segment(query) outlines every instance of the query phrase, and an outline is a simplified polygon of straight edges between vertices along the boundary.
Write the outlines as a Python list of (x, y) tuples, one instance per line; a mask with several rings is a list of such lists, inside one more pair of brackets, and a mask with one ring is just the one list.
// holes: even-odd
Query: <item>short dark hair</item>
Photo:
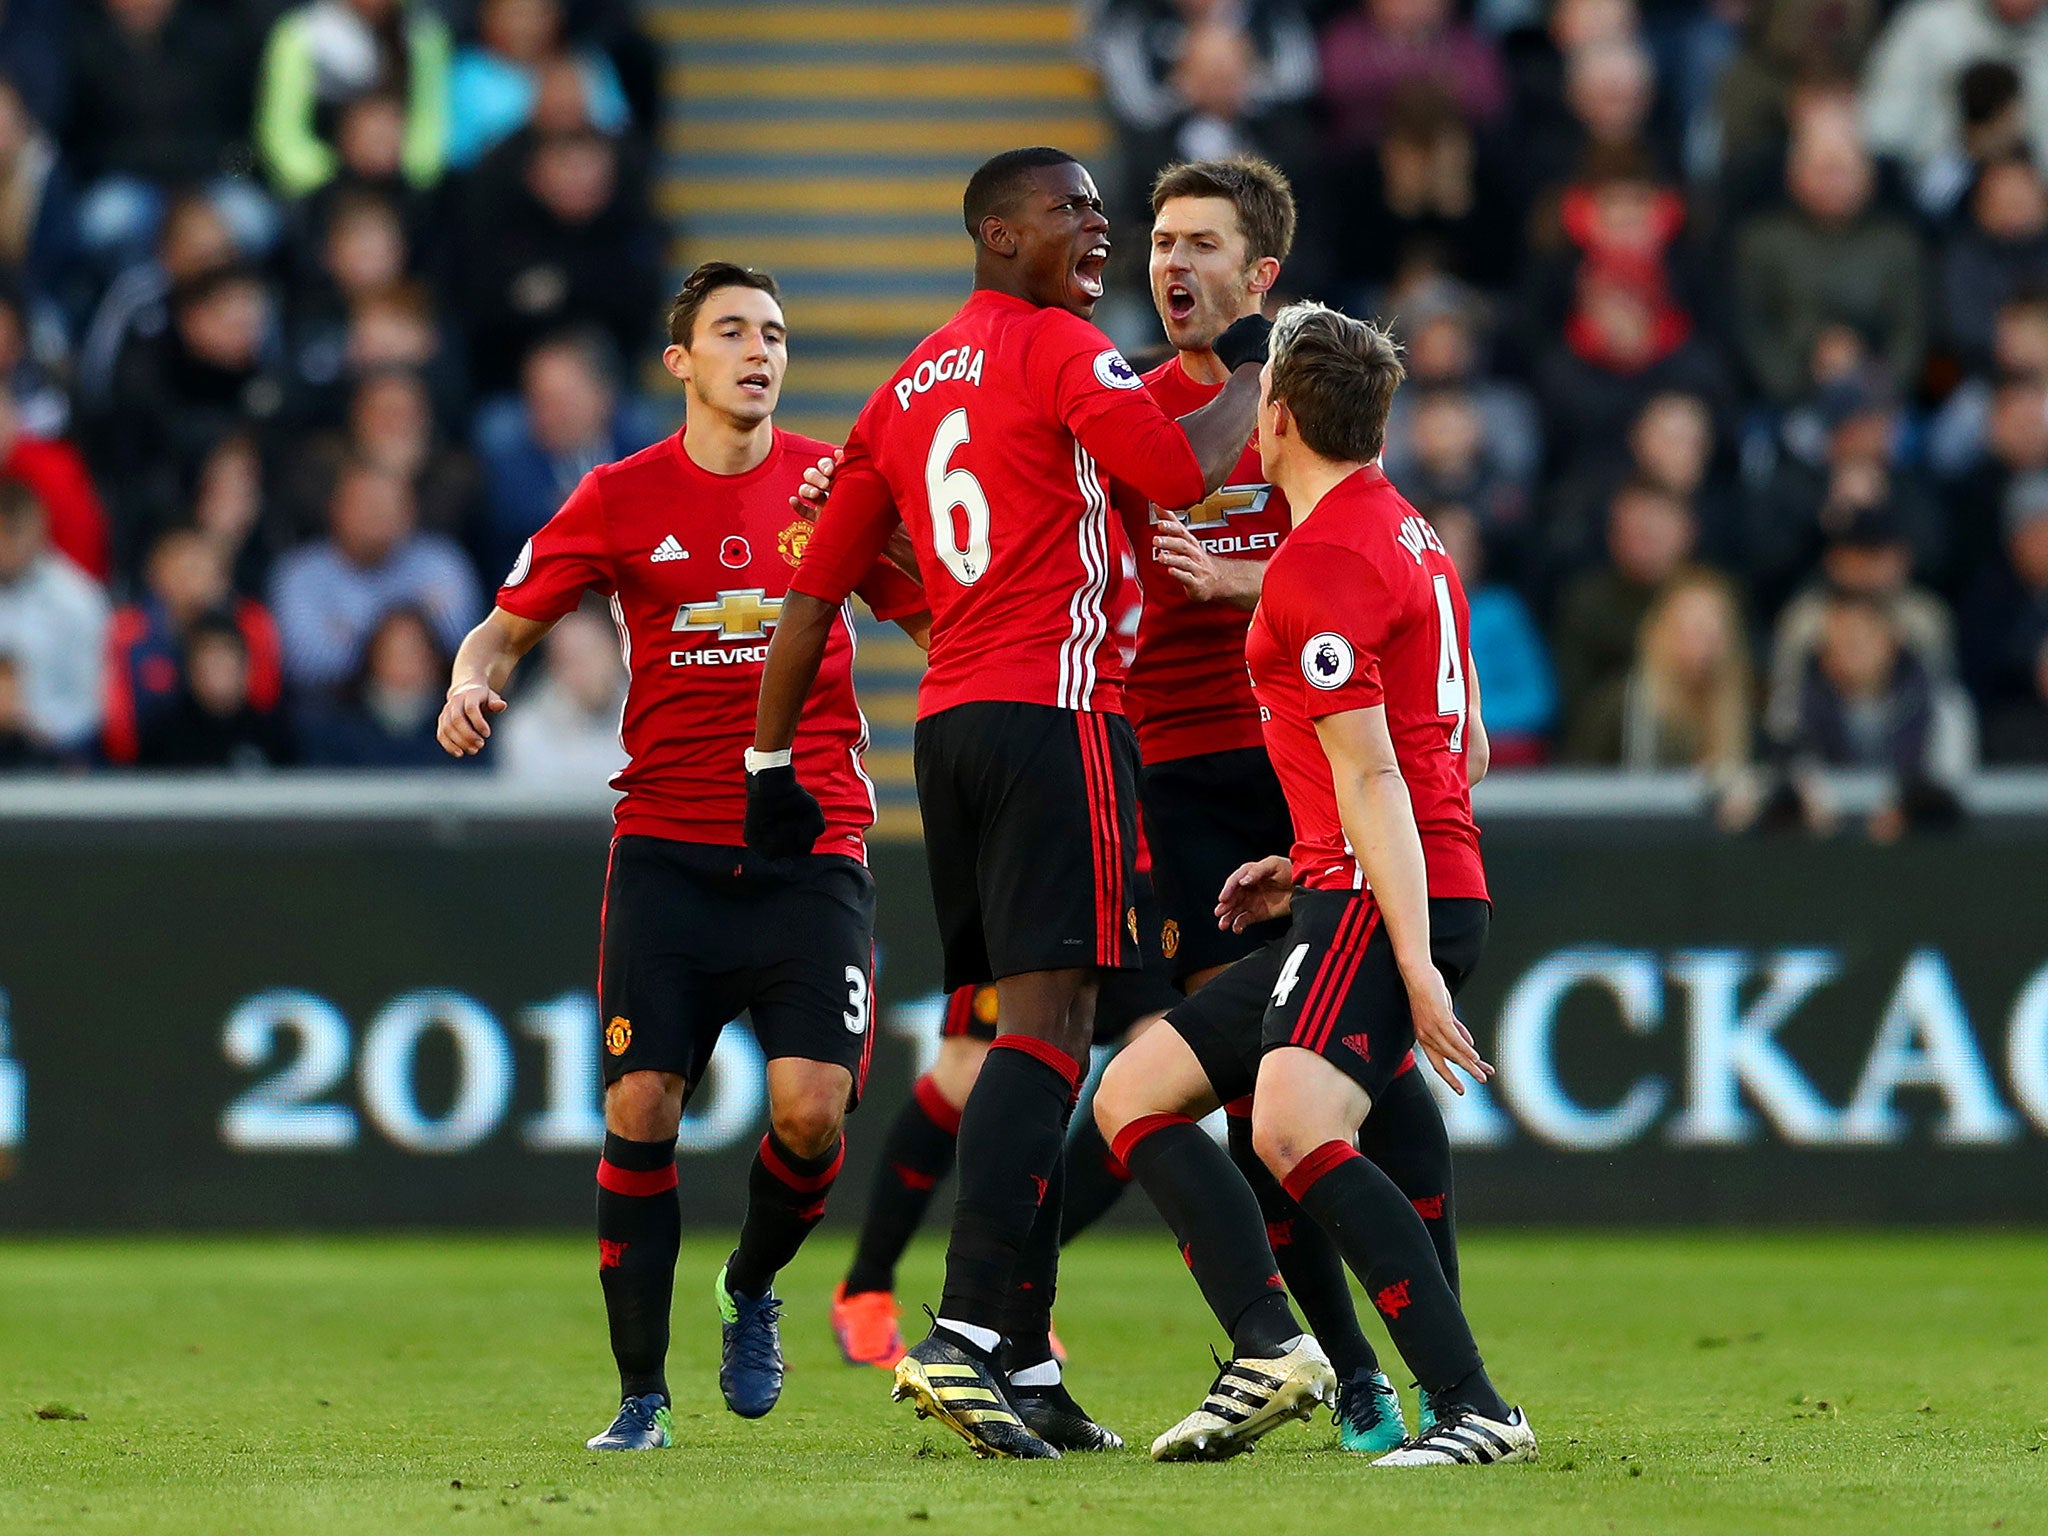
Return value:
[(688, 275), (671, 301), (666, 320), (670, 342), (688, 349), (697, 317), (711, 293), (728, 286), (755, 289), (780, 302), (779, 286), (771, 274), (730, 262), (714, 260), (701, 263)]
[(1319, 456), (1339, 462), (1370, 462), (1382, 452), (1393, 394), (1406, 374), (1397, 345), (1383, 329), (1308, 300), (1286, 306), (1277, 318), (1271, 338), (1271, 399), (1287, 404), (1305, 445)]
[(1151, 210), (1156, 219), (1166, 200), (1182, 197), (1216, 197), (1231, 202), (1246, 240), (1251, 262), (1270, 257), (1284, 261), (1291, 249), (1298, 217), (1290, 182), (1276, 166), (1257, 156), (1240, 155), (1221, 160), (1187, 162), (1166, 167), (1155, 179), (1151, 193)]
[(970, 177), (963, 195), (963, 217), (967, 231), (978, 243), (981, 223), (989, 216), (1003, 214), (1013, 206), (1029, 173), (1049, 167), (1081, 163), (1073, 154), (1048, 146), (1034, 146), (1001, 152), (984, 162)]

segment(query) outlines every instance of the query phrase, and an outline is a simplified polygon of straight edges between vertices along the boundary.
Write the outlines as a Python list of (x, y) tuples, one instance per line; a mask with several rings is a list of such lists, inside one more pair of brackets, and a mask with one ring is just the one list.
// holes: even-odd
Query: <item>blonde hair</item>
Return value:
[[(1623, 763), (1631, 767), (1686, 766), (1721, 772), (1732, 771), (1749, 762), (1753, 737), (1754, 679), (1740, 606), (1731, 583), (1713, 571), (1693, 570), (1674, 576), (1652, 604), (1638, 632), (1637, 661), (1629, 682), (1622, 751)], [(1673, 620), (1681, 602), (1697, 594), (1711, 600), (1726, 636), (1726, 646), (1701, 686), (1678, 675)]]

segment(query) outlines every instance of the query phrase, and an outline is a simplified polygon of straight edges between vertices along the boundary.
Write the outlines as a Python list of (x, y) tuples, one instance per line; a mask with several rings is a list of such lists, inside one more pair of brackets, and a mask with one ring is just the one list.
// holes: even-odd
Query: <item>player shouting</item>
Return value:
[[(941, 1305), (931, 1334), (897, 1364), (895, 1391), (990, 1455), (1053, 1457), (1059, 1450), (1026, 1424), (1086, 1424), (1061, 1384), (1049, 1342), (1062, 1182), (1061, 1140), (1089, 1043), (1099, 971), (1134, 966), (1139, 941), (1131, 892), (1136, 748), (1122, 710), (1123, 662), (1111, 624), (1125, 541), (1108, 505), (1106, 476), (1126, 482), (1163, 507), (1189, 506), (1223, 483), (1249, 435), (1266, 324), (1241, 321), (1217, 346), (1237, 375), (1212, 405), (1179, 425), (1160, 411), (1110, 341), (1086, 319), (1101, 296), (1109, 229), (1092, 179), (1071, 155), (1035, 148), (997, 155), (969, 179), (963, 213), (976, 247), (975, 292), (955, 317), (919, 345), (862, 411), (771, 649), (749, 782), (748, 842), (766, 853), (806, 841), (820, 813), (784, 758), (831, 614), (900, 522), (908, 531), (932, 611), (932, 658), (921, 687), (915, 763), (948, 989), (994, 980), (1000, 1033), (963, 1109), (958, 1140), (959, 1186)], [(1093, 1425), (1065, 1440), (1071, 1446), (1115, 1443)], [(997, 1346), (1010, 1337), (1008, 1383), (995, 1372)]]
[(1288, 496), (1295, 529), (1269, 566), (1247, 645), (1247, 662), (1295, 829), (1292, 866), (1250, 866), (1225, 886), (1216, 910), (1229, 926), (1292, 909), (1288, 932), (1191, 998), (1114, 1063), (1095, 1101), (1100, 1126), (1174, 1228), (1211, 1308), (1232, 1337), (1234, 1356), (1200, 1408), (1154, 1442), (1155, 1459), (1212, 1459), (1234, 1454), (1290, 1415), (1305, 1415), (1332, 1383), (1278, 1288), (1263, 1222), (1249, 1188), (1191, 1118), (1254, 1087), (1252, 1138), (1261, 1160), (1337, 1243), (1425, 1392), (1434, 1424), (1376, 1465), (1479, 1464), (1534, 1458), (1535, 1436), (1489, 1381), (1465, 1318), (1415, 1207), (1355, 1142), (1415, 1044), (1454, 1088), (1453, 1062), (1482, 1080), (1489, 1072), (1452, 1009), (1452, 994), (1478, 962), (1490, 914), (1468, 787), (1485, 769), (1486, 746), (1460, 580), (1433, 533), (1376, 465), (1401, 367), (1394, 345), (1377, 328), (1307, 303), (1281, 313), (1263, 379), (1258, 438), (1267, 475)]
[[(685, 385), (686, 423), (677, 435), (589, 474), (519, 556), (489, 615), (462, 643), (438, 734), (456, 756), (482, 751), (514, 665), (588, 590), (608, 595), (630, 676), (621, 733), (627, 753), (602, 913), (600, 986), (606, 1131), (597, 1177), (599, 1270), (623, 1400), (613, 1425), (587, 1443), (594, 1450), (659, 1449), (672, 1438), (665, 1363), (681, 1218), (675, 1148), (680, 1116), (727, 1022), (745, 1009), (767, 1059), (770, 1126), (756, 1153), (739, 1242), (713, 1286), (722, 1324), (721, 1391), (733, 1412), (759, 1418), (775, 1406), (784, 1377), (772, 1280), (818, 1220), (843, 1159), (842, 1119), (858, 1100), (869, 1061), (874, 897), (862, 840), (875, 808), (861, 759), (868, 735), (853, 694), (851, 614), (836, 607), (820, 627), (821, 671), (793, 743), (821, 807), (815, 831), (780, 859), (764, 859), (743, 847), (744, 793), (737, 765), (751, 735), (762, 664), (812, 525), (789, 506), (804, 469), (832, 447), (776, 429), (772, 419), (786, 367), (786, 328), (772, 277), (718, 261), (697, 267), (672, 302), (664, 364)], [(887, 561), (875, 560), (857, 583), (870, 608), (922, 639), (928, 623), (922, 592)]]

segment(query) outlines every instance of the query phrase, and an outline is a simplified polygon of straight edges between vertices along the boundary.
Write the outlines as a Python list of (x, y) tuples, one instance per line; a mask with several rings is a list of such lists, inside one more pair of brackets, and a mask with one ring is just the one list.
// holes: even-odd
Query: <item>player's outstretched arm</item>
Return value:
[(1205, 406), (1177, 420), (1201, 465), (1207, 494), (1226, 485), (1255, 429), (1260, 392), (1260, 374), (1266, 358), (1271, 323), (1258, 314), (1236, 320), (1214, 343), (1215, 353), (1232, 370), (1223, 390)]
[(838, 605), (792, 589), (786, 594), (762, 674), (754, 745), (745, 755), (747, 799), (743, 833), (748, 846), (767, 857), (786, 858), (808, 852), (825, 829), (825, 818), (817, 801), (799, 782), (791, 759), (798, 725), (826, 649), (831, 628), (838, 616)]
[(1451, 1068), (1454, 1063), (1482, 1083), (1493, 1069), (1479, 1056), (1469, 1031), (1455, 1016), (1448, 988), (1432, 961), (1426, 864), (1411, 802), (1388, 729), (1384, 704), (1318, 718), (1315, 727), (1332, 770), (1341, 823), (1381, 912), (1410, 1001), (1418, 1044), (1440, 1076), (1460, 1095), (1465, 1089)]
[(447, 699), (437, 725), (437, 740), (451, 756), (466, 757), (481, 751), (492, 730), (488, 720), (507, 706), (502, 691), (518, 661), (553, 628), (552, 622), (535, 621), (496, 608), (465, 637), (454, 660)]

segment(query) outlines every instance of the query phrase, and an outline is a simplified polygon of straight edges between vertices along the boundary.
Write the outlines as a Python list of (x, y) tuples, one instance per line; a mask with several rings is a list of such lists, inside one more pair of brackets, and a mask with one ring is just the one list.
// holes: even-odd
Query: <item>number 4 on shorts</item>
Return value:
[(1296, 945), (1289, 954), (1277, 978), (1271, 999), (1272, 1007), (1284, 1008), (1298, 982), (1300, 969), (1310, 947), (1307, 941)]

